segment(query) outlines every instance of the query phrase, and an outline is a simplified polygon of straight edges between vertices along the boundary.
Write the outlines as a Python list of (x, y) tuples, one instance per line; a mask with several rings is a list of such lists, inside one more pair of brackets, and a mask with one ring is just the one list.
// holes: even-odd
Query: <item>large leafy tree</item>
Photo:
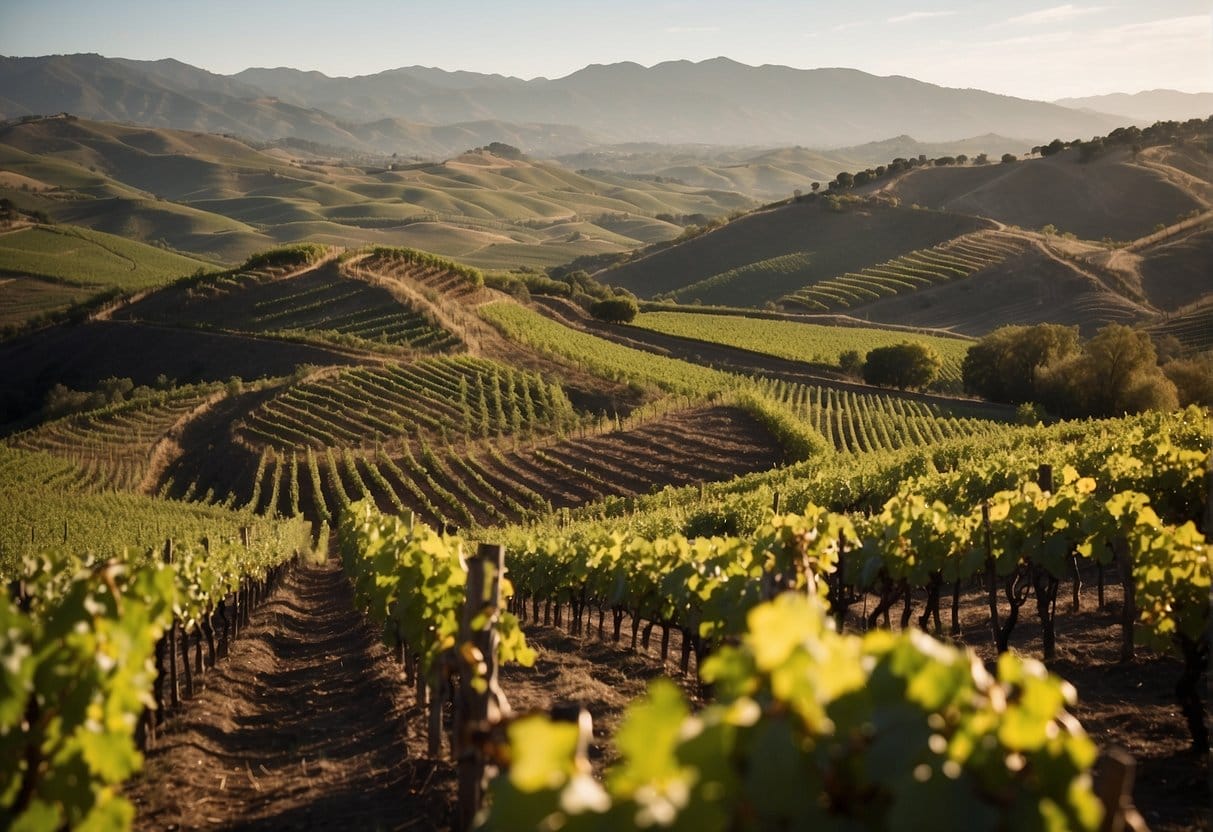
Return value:
[(964, 389), (992, 401), (1019, 403), (1039, 400), (1035, 377), (1041, 369), (1079, 353), (1078, 328), (1054, 324), (1042, 324), (1034, 326), (1005, 326), (993, 331), (968, 350), (962, 366)]
[(927, 386), (937, 377), (942, 366), (942, 359), (933, 348), (920, 342), (904, 342), (900, 344), (873, 349), (867, 355), (863, 370), (864, 380), (870, 384), (907, 389), (919, 389)]
[(1081, 353), (1046, 367), (1037, 375), (1041, 402), (1052, 412), (1064, 416), (1112, 416), (1152, 409), (1161, 410), (1174, 409), (1178, 404), (1176, 387), (1158, 367), (1155, 350), (1148, 334), (1120, 324), (1108, 324), (1084, 345)]

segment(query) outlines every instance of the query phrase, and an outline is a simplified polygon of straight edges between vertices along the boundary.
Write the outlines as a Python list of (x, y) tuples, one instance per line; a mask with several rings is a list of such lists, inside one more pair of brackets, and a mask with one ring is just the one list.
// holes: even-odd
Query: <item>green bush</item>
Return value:
[(614, 323), (628, 323), (632, 321), (639, 311), (637, 303), (632, 297), (617, 297), (594, 302), (589, 309), (590, 314), (601, 320)]
[(938, 376), (942, 366), (942, 359), (933, 348), (920, 342), (908, 342), (874, 349), (868, 353), (863, 370), (863, 378), (868, 384), (905, 389), (920, 389), (926, 387)]

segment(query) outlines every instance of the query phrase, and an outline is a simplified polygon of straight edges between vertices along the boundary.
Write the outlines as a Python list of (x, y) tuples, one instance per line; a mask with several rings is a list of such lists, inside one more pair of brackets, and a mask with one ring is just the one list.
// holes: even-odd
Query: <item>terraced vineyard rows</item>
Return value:
[(475, 294), (483, 285), (483, 277), (476, 270), (430, 255), (406, 249), (377, 248), (367, 257), (357, 262), (357, 268), (392, 278), (405, 278), (453, 300), (462, 301)]
[(386, 290), (343, 275), (335, 265), (328, 264), (290, 278), (282, 268), (241, 271), (208, 278), (188, 288), (186, 298), (152, 298), (125, 314), (163, 322), (262, 334), (302, 335), (370, 349), (385, 346), (435, 353), (458, 351), (462, 345), (458, 338), (441, 327), (429, 314), (401, 303)]
[(682, 303), (703, 300), (700, 296), (709, 291), (718, 291), (729, 286), (742, 286), (750, 282), (777, 282), (790, 281), (810, 270), (811, 260), (811, 252), (798, 252), (765, 259), (728, 270), (659, 296), (654, 299), (667, 298)]
[(1213, 302), (1199, 305), (1183, 313), (1174, 316), (1149, 328), (1152, 335), (1170, 335), (1176, 337), (1188, 350), (1201, 351), (1213, 349)]
[(987, 435), (1002, 430), (1002, 426), (993, 421), (949, 415), (938, 405), (886, 394), (858, 394), (853, 392), (764, 379), (758, 385), (762, 391), (785, 405), (797, 416), (809, 424), (840, 452), (888, 451), (910, 446), (918, 446), (955, 438)]
[(250, 414), (237, 429), (240, 436), (253, 445), (279, 449), (339, 446), (363, 447), (405, 437), (430, 436), (446, 440), (512, 436), (530, 437), (561, 432), (576, 423), (577, 416), (559, 384), (546, 384), (539, 375), (484, 359), (463, 357), (425, 359), (410, 364), (363, 367), (295, 384)]
[(191, 392), (154, 404), (143, 402), (63, 418), (15, 436), (6, 443), (22, 450), (46, 452), (68, 461), (79, 469), (81, 475), (75, 484), (77, 488), (88, 491), (133, 490), (141, 483), (150, 463), (153, 446), (184, 416), (204, 403), (211, 394)]
[(828, 312), (855, 307), (885, 297), (907, 293), (944, 282), (965, 278), (1024, 250), (1025, 244), (1021, 241), (988, 230), (964, 235), (932, 248), (914, 251), (883, 263), (806, 286), (781, 298), (779, 303), (812, 311)]
[(646, 494), (659, 487), (728, 479), (740, 472), (763, 470), (781, 461), (782, 453), (772, 438), (740, 410), (712, 406), (682, 411), (630, 430), (584, 436), (535, 447), (518, 446), (508, 451), (491, 442), (451, 445), (422, 440), (369, 447), (281, 453), (267, 450), (250, 506), (289, 516), (299, 507), (316, 521), (331, 522), (348, 503), (368, 495), (384, 511), (412, 510), (428, 523), (461, 527), (494, 525), (539, 516), (557, 508), (578, 505), (612, 496)]
[(5, 508), (0, 514), (0, 571), (11, 573), (15, 560), (24, 554), (63, 545), (103, 556), (121, 555), (125, 548), (149, 549), (163, 545), (166, 536), (173, 536), (180, 543), (196, 543), (209, 535), (215, 542), (239, 540), (241, 526), (271, 526), (248, 511), (235, 511), (196, 502), (168, 501), (122, 491), (88, 492), (93, 486), (86, 473), (70, 461), (47, 453), (0, 446), (0, 502)]

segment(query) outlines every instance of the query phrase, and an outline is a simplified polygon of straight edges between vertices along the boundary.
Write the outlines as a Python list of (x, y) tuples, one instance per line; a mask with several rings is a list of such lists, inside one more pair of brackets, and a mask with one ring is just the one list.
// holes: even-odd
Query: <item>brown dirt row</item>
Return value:
[[(148, 760), (146, 776), (130, 790), (139, 810), (140, 829), (242, 828), (265, 829), (382, 828), (435, 829), (449, 826), (454, 779), (449, 763), (424, 758), (423, 712), (414, 707), (399, 670), (352, 607), (350, 589), (333, 564), (297, 573), (259, 614), (230, 659), (207, 677), (206, 690), (187, 705)], [(1109, 584), (1104, 609), (1098, 609), (1094, 586), (1083, 588), (1081, 613), (1061, 612), (1058, 621), (1058, 656), (1050, 666), (1080, 691), (1076, 714), (1100, 747), (1120, 746), (1131, 752), (1139, 764), (1135, 801), (1154, 830), (1209, 829), (1208, 759), (1188, 751), (1185, 725), (1170, 696), (1178, 663), (1145, 651), (1130, 666), (1117, 663), (1120, 590)], [(563, 702), (580, 702), (592, 712), (595, 728), (591, 757), (598, 773), (616, 757), (610, 741), (626, 708), (656, 675), (675, 675), (680, 637), (673, 633), (669, 663), (658, 660), (659, 627), (648, 650), (630, 651), (630, 621), (619, 644), (600, 638), (590, 613), (586, 638), (575, 638), (555, 627), (527, 624), (527, 636), (539, 655), (534, 668), (506, 667), (502, 673), (503, 686), (514, 712), (546, 711)], [(966, 591), (961, 608), (963, 639), (988, 661), (992, 660), (982, 593)], [(1038, 656), (1039, 628), (1030, 605), (1014, 635), (1014, 650)], [(862, 601), (848, 619), (848, 630), (861, 629)], [(1069, 605), (1069, 586), (1059, 592), (1059, 611)], [(681, 685), (694, 695), (694, 681), (682, 678)]]
[[(453, 462), (447, 461), (448, 472), (434, 471), (430, 474), (459, 499), (462, 492), (450, 479), (459, 476), (468, 490), (514, 521), (521, 519), (500, 496), (506, 493), (521, 505), (530, 505), (524, 496), (526, 488), (545, 497), (557, 508), (576, 506), (610, 495), (623, 496), (646, 494), (667, 485), (682, 485), (723, 480), (741, 474), (770, 469), (784, 460), (783, 451), (771, 435), (744, 412), (732, 407), (712, 406), (679, 411), (633, 429), (577, 437), (535, 449), (521, 445), (515, 450), (502, 452), (502, 463), (483, 451), (476, 454), (490, 490), (466, 476)], [(386, 470), (381, 469), (400, 501), (427, 522), (435, 522), (411, 491)], [(362, 476), (380, 510), (394, 511), (394, 502), (367, 476)], [(446, 503), (427, 482), (414, 480), (433, 505), (442, 510)], [(310, 506), (311, 479), (305, 471), (300, 474), (300, 504)], [(478, 523), (487, 524), (498, 520), (478, 505), (465, 504)], [(325, 498), (331, 508), (338, 504), (326, 469), (321, 474)], [(338, 468), (347, 493), (356, 494), (355, 485), (341, 464)], [(244, 464), (245, 477), (257, 461), (248, 458)], [(397, 459), (398, 468), (409, 477), (408, 467)], [(287, 498), (285, 489), (279, 493), (280, 507)]]
[[(450, 761), (426, 759), (425, 712), (417, 706), (400, 670), (376, 636), (354, 610), (350, 590), (338, 566), (331, 564), (301, 570), (287, 580), (283, 590), (255, 615), (253, 624), (233, 647), (231, 656), (205, 677), (203, 690), (167, 723), (166, 731), (147, 757), (144, 775), (127, 790), (138, 809), (137, 829), (447, 829), (453, 820), (454, 774)], [(533, 668), (503, 667), (502, 681), (514, 712), (547, 711), (559, 703), (576, 702), (587, 706), (595, 721), (590, 755), (597, 771), (615, 757), (610, 742), (626, 705), (643, 694), (647, 681), (663, 672), (648, 656), (626, 652), (606, 643), (576, 643), (558, 629), (536, 625), (526, 628), (538, 658)]]
[(129, 791), (138, 809), (137, 826), (142, 829), (440, 829), (448, 827), (454, 778), (449, 764), (424, 758), (425, 738), (409, 728), (413, 703), (385, 649), (353, 608), (350, 588), (336, 564), (299, 570), (260, 612), (228, 658), (206, 676), (205, 689), (168, 722), (168, 731), (147, 757), (146, 772)]

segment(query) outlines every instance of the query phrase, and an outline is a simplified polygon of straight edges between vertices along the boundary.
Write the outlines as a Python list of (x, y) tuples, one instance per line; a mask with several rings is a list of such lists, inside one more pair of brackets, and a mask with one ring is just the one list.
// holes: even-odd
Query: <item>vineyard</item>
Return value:
[(615, 431), (615, 423), (583, 426), (567, 439), (555, 434), (541, 440), (513, 438), (509, 443), (475, 439), (454, 444), (430, 438), (386, 442), (373, 446), (262, 452), (247, 507), (260, 513), (290, 516), (301, 513), (318, 523), (332, 524), (349, 502), (367, 498), (387, 513), (409, 511), (436, 527), (486, 527), (543, 516), (555, 510), (613, 497), (647, 494), (656, 487), (727, 478), (740, 471), (762, 471), (781, 460), (783, 451), (742, 412), (723, 408), (686, 410)]
[(858, 394), (854, 392), (768, 380), (757, 384), (760, 390), (787, 407), (794, 416), (803, 421), (839, 451), (854, 453), (891, 451), (910, 446), (923, 446), (955, 438), (1000, 432), (1004, 427), (988, 420), (944, 414), (940, 406), (884, 394)]
[(1024, 250), (1026, 245), (1019, 239), (984, 231), (964, 235), (934, 247), (908, 253), (883, 263), (811, 284), (786, 295), (778, 301), (783, 305), (801, 307), (809, 311), (834, 311), (851, 308), (885, 297), (903, 294), (941, 283), (965, 278)]
[(73, 463), (82, 474), (75, 486), (87, 491), (138, 491), (146, 478), (154, 446), (183, 418), (207, 402), (213, 394), (206, 392), (198, 393), (186, 390), (184, 394), (164, 395), (161, 402), (140, 401), (59, 419), (13, 437), (7, 443), (10, 447), (44, 452)]
[(297, 270), (284, 266), (243, 270), (205, 278), (152, 296), (117, 315), (117, 319), (144, 320), (171, 325), (222, 329), (245, 333), (314, 339), (371, 350), (391, 349), (435, 353), (459, 351), (459, 340), (437, 323), (431, 313), (404, 305), (384, 289), (343, 275), (335, 263), (296, 274)]
[[(881, 772), (903, 765), (919, 785), (931, 782), (995, 819), (1022, 812), (1026, 824), (1047, 800), (1012, 808), (1019, 788), (998, 799), (974, 785), (984, 777), (1013, 778), (1026, 769), (1051, 772), (1032, 786), (1066, 796), (1050, 810), (1065, 812), (1064, 828), (1098, 828), (1103, 812), (1085, 776), (1096, 756), (1094, 747), (1065, 708), (1075, 703), (1073, 689), (1007, 650), (1018, 618), (1034, 596), (1046, 660), (1055, 653), (1055, 603), (1062, 581), (1073, 582), (1076, 614), (1081, 558), (1117, 566), (1123, 587), (1121, 658), (1131, 661), (1139, 642), (1180, 655), (1185, 665), (1177, 693), (1197, 750), (1208, 747), (1197, 685), (1207, 657), (1209, 566), (1205, 542), (1193, 523), (1205, 506), (1208, 417), (1192, 412), (1148, 425), (1108, 426), (1099, 440), (1077, 449), (1053, 436), (1036, 454), (991, 453), (956, 471), (925, 475), (902, 485), (877, 515), (851, 518), (808, 504), (800, 514), (770, 515), (743, 537), (693, 539), (635, 531), (636, 519), (506, 532), (515, 595), (488, 619), (497, 632), (496, 660), (534, 661), (519, 633), (519, 619), (560, 623), (563, 607), (573, 636), (605, 635), (604, 616), (610, 612), (614, 641), (630, 620), (632, 649), (659, 626), (664, 660), (673, 629), (681, 635), (683, 673), (692, 658), (717, 703), (697, 718), (673, 686), (657, 685), (630, 711), (618, 736), (622, 761), (604, 788), (586, 775), (585, 724), (562, 728), (535, 716), (512, 722), (490, 665), (486, 720), (499, 723), (508, 752), (467, 746), (457, 731), (453, 752), (488, 767), (508, 764), (508, 774), (494, 782), (487, 827), (531, 826), (553, 816), (576, 827), (580, 814), (593, 826), (618, 803), (625, 818), (660, 810), (669, 825), (677, 819), (744, 813), (762, 795), (776, 825), (820, 815), (835, 821), (939, 798), (925, 784), (892, 793), (874, 805), (770, 800), (808, 782), (833, 783), (829, 793), (872, 790), (871, 775), (834, 767), (837, 755), (798, 757), (789, 729), (882, 758)], [(426, 585), (433, 601), (414, 605), (400, 588), (455, 562), (453, 538), (442, 549), (423, 527), (414, 528), (355, 504), (342, 522), (341, 550), (352, 573), (369, 572), (360, 602), (376, 620), (396, 623), (384, 631), (418, 679), (426, 676), (430, 701), (442, 706), (448, 671), (433, 672), (442, 643), (471, 638), (457, 616), (461, 575)], [(989, 599), (988, 635), (999, 657), (997, 683), (966, 654), (931, 645), (922, 630), (944, 634), (939, 605), (945, 588), (953, 595), (950, 633), (958, 636), (958, 597), (975, 580)], [(924, 729), (906, 734), (930, 749), (901, 747), (897, 763), (862, 739), (871, 709), (906, 707), (905, 696)], [(759, 762), (750, 742), (795, 768), (750, 779)], [(961, 703), (998, 712), (999, 718), (962, 716), (946, 703)], [(694, 740), (714, 726), (754, 738)], [(889, 634), (889, 611), (900, 603), (901, 642)], [(1038, 703), (1020, 720), (1002, 710), (1017, 701)], [(882, 660), (904, 684), (877, 685)], [(876, 607), (857, 621), (853, 607), (872, 594)], [(974, 752), (993, 741), (1007, 746), (993, 756)], [(861, 637), (834, 634), (852, 627), (871, 630)], [(840, 702), (867, 688), (862, 704)], [(678, 802), (661, 796), (681, 782)], [(990, 767), (986, 774), (965, 776), (968, 767)], [(915, 622), (913, 604), (921, 592), (923, 607)], [(995, 684), (1023, 690), (988, 693)], [(1164, 495), (1154, 506), (1142, 492)]]
[[(1206, 542), (1209, 414), (1198, 410), (1024, 428), (989, 419), (981, 403), (726, 373), (578, 331), (485, 287), (478, 272), (407, 249), (375, 249), (336, 258), (321, 248), (252, 260), (240, 270), (182, 281), (116, 311), (116, 318), (163, 327), (334, 343), (352, 365), (304, 366), (253, 380), (175, 386), (14, 432), (0, 446), (0, 574), (12, 588), (0, 602), (0, 709), (1, 774), (0, 813), (31, 828), (229, 825), (466, 828), (917, 828), (924, 817), (948, 827), (959, 809), (979, 828), (1099, 829), (1105, 814), (1134, 813), (1097, 758), (1122, 733), (1086, 731), (1090, 691), (1064, 680), (1081, 673), (1083, 635), (1100, 626), (1100, 658), (1126, 680), (1145, 679), (1170, 743), (1207, 749), (1201, 691), (1210, 580)], [(953, 385), (968, 343), (958, 338), (665, 311), (638, 316), (637, 326), (835, 368), (843, 354), (916, 338), (939, 350)], [(1188, 795), (1167, 806), (1157, 768), (1141, 769), (1162, 828), (1183, 828), (1207, 794), (1188, 764), (1164, 771)], [(595, 704), (608, 689), (620, 704), (612, 714)]]
[(1213, 348), (1213, 303), (1205, 303), (1183, 312), (1153, 326), (1150, 331), (1159, 335), (1170, 335), (1179, 340), (1185, 347), (1194, 351), (1206, 351)]
[(960, 380), (960, 364), (970, 342), (956, 338), (900, 333), (872, 328), (840, 327), (727, 315), (702, 315), (691, 312), (650, 312), (637, 315), (633, 325), (666, 334), (723, 344), (754, 352), (788, 359), (837, 367), (842, 353), (853, 349), (862, 356), (872, 349), (912, 340), (928, 344), (936, 350), (944, 361), (940, 382), (946, 385), (957, 385)]
[(560, 385), (546, 383), (537, 375), (484, 359), (466, 357), (425, 359), (409, 364), (355, 369), (291, 386), (254, 411), (236, 430), (252, 443), (281, 450), (290, 448), (373, 445), (387, 440), (423, 436), (449, 441), (491, 437), (516, 436), (527, 438), (561, 432), (576, 423), (577, 417)]
[(791, 282), (810, 271), (811, 253), (799, 252), (756, 261), (712, 276), (660, 296), (655, 296), (655, 300), (669, 299), (679, 303), (710, 302), (714, 293), (731, 295), (751, 281), (771, 281), (781, 283)]

